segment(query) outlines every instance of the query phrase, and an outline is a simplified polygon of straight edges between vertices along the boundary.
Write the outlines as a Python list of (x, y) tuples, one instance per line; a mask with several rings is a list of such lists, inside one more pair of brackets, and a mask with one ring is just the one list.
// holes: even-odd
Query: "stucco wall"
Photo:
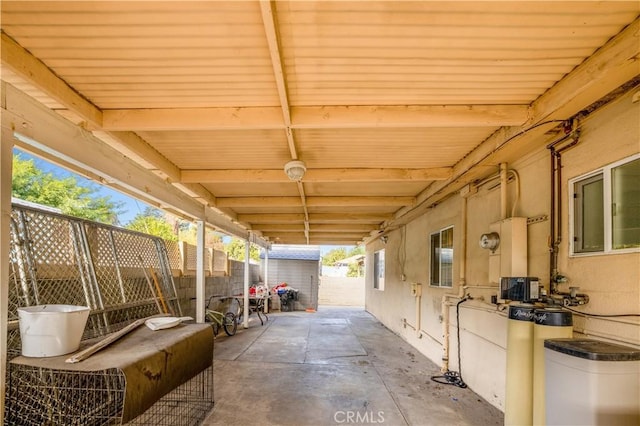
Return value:
[[(459, 290), (462, 232), (462, 197), (453, 196), (399, 230), (391, 232), (385, 246), (378, 239), (367, 246), (366, 309), (436, 363), (441, 364), (443, 343), (442, 295), (457, 294)], [(563, 154), (562, 211), (562, 238), (559, 255), (559, 271), (570, 280), (559, 289), (567, 292), (569, 286), (577, 286), (590, 296), (590, 304), (581, 308), (584, 312), (607, 314), (640, 312), (640, 253), (569, 257), (569, 221), (567, 180), (637, 153), (640, 147), (639, 123), (640, 103), (632, 103), (632, 92), (618, 100), (593, 113), (582, 122), (580, 144)], [(481, 234), (489, 231), (489, 225), (500, 219), (500, 189), (494, 185), (485, 185), (467, 199), (467, 263), (464, 271), (469, 293), (474, 299), (459, 306), (462, 371), (464, 380), (471, 388), (500, 409), (504, 409), (504, 395), (507, 321), (505, 307), (490, 304), (491, 296), (497, 294), (497, 288), (489, 283), (489, 251), (480, 248), (478, 241)], [(550, 164), (549, 153), (542, 144), (527, 155), (509, 164), (509, 168), (517, 171), (520, 177), (521, 197), (516, 207), (516, 216), (531, 217), (550, 214)], [(454, 225), (454, 286), (448, 289), (429, 287), (429, 234)], [(588, 334), (592, 337), (640, 347), (640, 330), (638, 317), (612, 318), (586, 318), (574, 314), (575, 331)], [(545, 288), (549, 290), (549, 257), (548, 240), (551, 226), (548, 220), (527, 225), (528, 276), (538, 276)], [(453, 298), (449, 313), (450, 327), (449, 369), (458, 370), (456, 303), (458, 299)], [(385, 248), (386, 264), (385, 286), (384, 291), (373, 289), (373, 252)], [(423, 294), (420, 303), (420, 334), (411, 328), (416, 325), (416, 299), (410, 294), (411, 282), (423, 283)], [(515, 198), (515, 183), (508, 183), (508, 204), (510, 212)], [(406, 249), (404, 266), (397, 254)]]
[(364, 290), (365, 288), (365, 281), (364, 277), (360, 278), (320, 276), (319, 299), (318, 303), (322, 305), (347, 306), (364, 306), (365, 298)]

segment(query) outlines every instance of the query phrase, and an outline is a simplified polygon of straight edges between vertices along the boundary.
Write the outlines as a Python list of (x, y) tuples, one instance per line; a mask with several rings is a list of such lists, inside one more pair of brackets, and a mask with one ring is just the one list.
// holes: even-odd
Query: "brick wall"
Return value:
[[(225, 276), (210, 276), (205, 278), (205, 297), (207, 298), (213, 295), (219, 295), (228, 296), (242, 293), (244, 285), (244, 262), (229, 260), (229, 275)], [(195, 276), (188, 276), (174, 277), (174, 281), (182, 310), (183, 315), (195, 317), (196, 307), (196, 302), (194, 299), (196, 296), (196, 280)], [(256, 264), (250, 264), (250, 276), (249, 285), (257, 284), (260, 280), (260, 265)], [(218, 310), (222, 309), (218, 302), (212, 304), (210, 308)]]

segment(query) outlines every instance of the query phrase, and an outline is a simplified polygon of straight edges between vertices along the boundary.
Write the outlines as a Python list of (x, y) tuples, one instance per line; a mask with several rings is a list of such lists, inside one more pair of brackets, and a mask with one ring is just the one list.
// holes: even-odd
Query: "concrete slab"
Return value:
[(352, 424), (387, 425), (503, 425), (502, 413), (468, 389), (432, 382), (431, 376), (440, 375), (439, 368), (361, 308), (320, 307), (317, 313), (298, 312), (269, 314), (270, 320), (262, 327), (258, 321), (235, 336), (218, 338), (214, 347), (214, 382), (215, 406), (203, 425), (329, 425)]

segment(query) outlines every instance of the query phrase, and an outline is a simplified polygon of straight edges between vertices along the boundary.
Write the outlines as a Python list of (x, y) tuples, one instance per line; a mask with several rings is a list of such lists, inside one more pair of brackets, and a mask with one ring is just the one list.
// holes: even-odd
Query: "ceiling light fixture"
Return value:
[(285, 164), (284, 170), (290, 180), (297, 182), (302, 179), (306, 171), (306, 166), (304, 162), (299, 160), (293, 160)]

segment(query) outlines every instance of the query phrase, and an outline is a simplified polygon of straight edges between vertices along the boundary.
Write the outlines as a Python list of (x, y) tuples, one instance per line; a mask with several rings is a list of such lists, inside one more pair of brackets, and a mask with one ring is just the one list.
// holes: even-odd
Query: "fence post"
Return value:
[(179, 248), (180, 252), (180, 263), (179, 268), (181, 271), (181, 275), (183, 276), (187, 274), (188, 250), (187, 243), (184, 241), (178, 241)]

